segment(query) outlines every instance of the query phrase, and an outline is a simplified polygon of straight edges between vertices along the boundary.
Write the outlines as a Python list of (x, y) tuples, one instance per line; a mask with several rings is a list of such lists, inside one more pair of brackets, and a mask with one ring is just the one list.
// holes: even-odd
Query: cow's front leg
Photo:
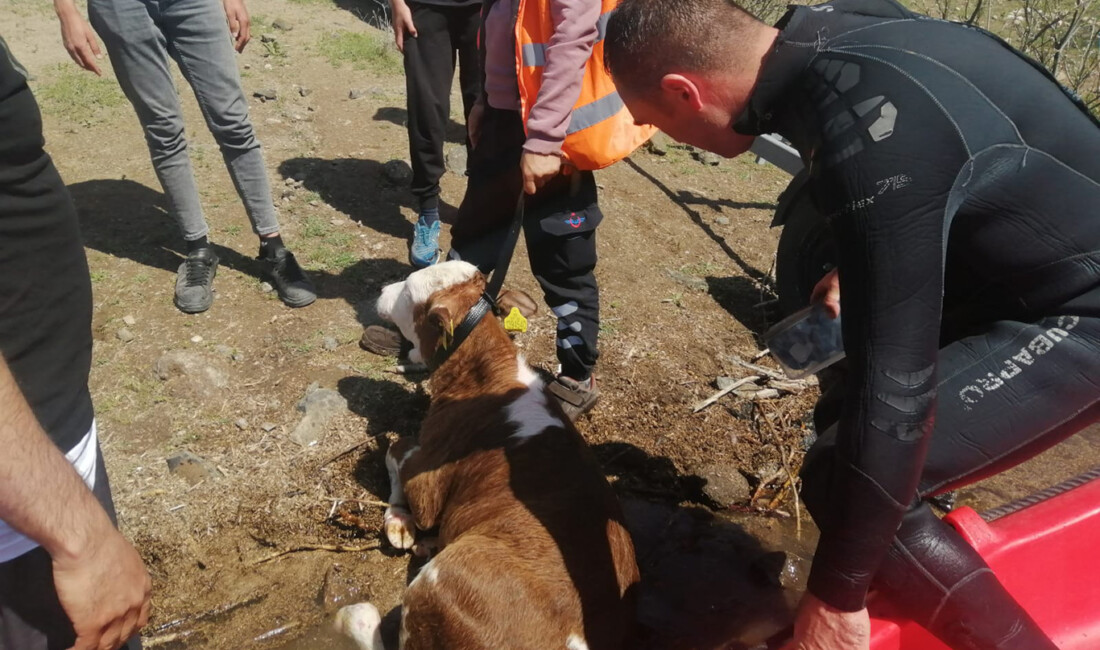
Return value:
[(384, 516), (384, 530), (387, 538), (393, 547), (400, 549), (410, 549), (414, 546), (416, 527), (400, 477), (401, 466), (419, 449), (411, 438), (401, 438), (391, 445), (386, 454), (386, 465), (390, 479), (391, 489), (388, 506)]

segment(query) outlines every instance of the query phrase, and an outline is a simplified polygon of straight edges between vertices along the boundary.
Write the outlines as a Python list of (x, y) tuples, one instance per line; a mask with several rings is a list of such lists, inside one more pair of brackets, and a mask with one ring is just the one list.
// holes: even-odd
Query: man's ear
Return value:
[(687, 108), (694, 112), (700, 111), (703, 105), (701, 89), (697, 80), (679, 73), (668, 73), (660, 80), (660, 85), (664, 98), (673, 105), (683, 108)]

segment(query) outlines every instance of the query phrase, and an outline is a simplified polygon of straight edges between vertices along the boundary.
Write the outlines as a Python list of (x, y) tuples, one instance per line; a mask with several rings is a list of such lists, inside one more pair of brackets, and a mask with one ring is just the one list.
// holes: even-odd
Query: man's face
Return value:
[(681, 89), (673, 90), (663, 87), (652, 93), (638, 93), (621, 86), (618, 92), (638, 124), (655, 126), (675, 140), (728, 157), (734, 157), (747, 150), (753, 138), (738, 134), (732, 130), (733, 111), (723, 102), (710, 99), (706, 88), (700, 88), (704, 93), (695, 100)]

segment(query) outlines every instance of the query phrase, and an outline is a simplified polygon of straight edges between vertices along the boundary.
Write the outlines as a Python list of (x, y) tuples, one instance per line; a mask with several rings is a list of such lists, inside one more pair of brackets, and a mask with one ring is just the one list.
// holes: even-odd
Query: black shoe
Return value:
[(212, 284), (215, 277), (219, 259), (210, 247), (203, 247), (189, 253), (186, 259), (178, 268), (174, 302), (176, 306), (185, 313), (200, 313), (209, 309), (213, 300)]
[(270, 282), (277, 292), (279, 297), (287, 306), (295, 308), (304, 307), (314, 302), (317, 297), (314, 287), (297, 262), (293, 254), (287, 248), (279, 248), (271, 259), (263, 255), (259, 258), (264, 266), (264, 278)]

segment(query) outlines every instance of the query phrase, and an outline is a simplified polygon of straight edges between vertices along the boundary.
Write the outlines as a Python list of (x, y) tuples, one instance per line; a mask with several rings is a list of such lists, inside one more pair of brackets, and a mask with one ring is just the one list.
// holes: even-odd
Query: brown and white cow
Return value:
[[(390, 506), (385, 515), (385, 534), (394, 547), (411, 549), (418, 529), (439, 528), (439, 551), (420, 571), (404, 593), (400, 640), (403, 650), (441, 649), (452, 650), (605, 650), (627, 648), (634, 619), (634, 594), (639, 578), (633, 547), (616, 498), (584, 440), (547, 393), (542, 379), (526, 365), (497, 318), (484, 317), (462, 344), (430, 376), (432, 401), (416, 442), (404, 438), (390, 447), (386, 459), (391, 478)], [(414, 345), (411, 360), (431, 359), (438, 346), (450, 344), (451, 335), (486, 288), (485, 278), (468, 262), (446, 262), (413, 273), (406, 281), (386, 286), (377, 304), (380, 316), (395, 323)], [(377, 610), (364, 602), (341, 611), (336, 624), (370, 650), (383, 650)]]

